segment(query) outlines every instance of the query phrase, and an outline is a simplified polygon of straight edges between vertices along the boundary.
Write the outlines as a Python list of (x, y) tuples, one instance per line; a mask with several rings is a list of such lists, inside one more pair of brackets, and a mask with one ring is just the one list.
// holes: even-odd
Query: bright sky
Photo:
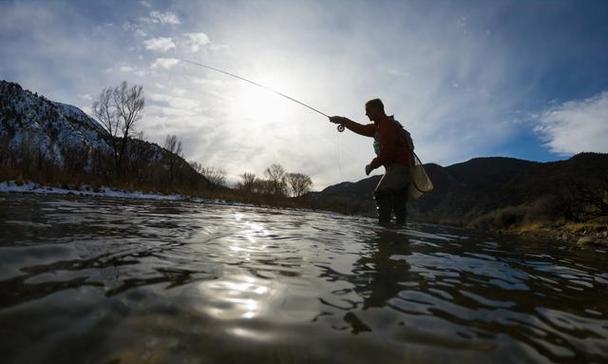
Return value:
[(93, 98), (105, 87), (124, 81), (143, 85), (146, 98), (145, 115), (139, 126), (148, 140), (161, 143), (166, 134), (176, 134), (183, 142), (187, 159), (226, 169), (233, 179), (246, 170), (262, 175), (265, 166), (279, 162), (289, 171), (310, 174), (317, 189), (346, 180), (356, 181), (364, 177), (363, 169), (373, 156), (371, 140), (347, 132), (340, 134), (323, 117), (287, 100), (238, 80), (178, 61), (188, 59), (218, 67), (267, 85), (333, 115), (341, 115), (366, 123), (363, 104), (370, 98), (382, 97), (387, 109), (411, 131), (421, 160), (445, 165), (480, 156), (508, 156), (543, 161), (563, 158), (581, 151), (608, 152), (608, 2), (604, 1), (282, 1), (120, 1), (0, 1), (0, 78), (16, 82), (55, 101), (73, 104), (88, 112)]

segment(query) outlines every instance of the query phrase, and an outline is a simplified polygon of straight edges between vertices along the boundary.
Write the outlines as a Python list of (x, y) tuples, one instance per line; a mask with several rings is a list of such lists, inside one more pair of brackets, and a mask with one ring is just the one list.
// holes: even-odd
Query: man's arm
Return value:
[(370, 137), (374, 137), (376, 130), (376, 128), (374, 124), (363, 125), (353, 121), (347, 118), (338, 116), (330, 117), (330, 122), (338, 124), (343, 125), (350, 130), (360, 135)]

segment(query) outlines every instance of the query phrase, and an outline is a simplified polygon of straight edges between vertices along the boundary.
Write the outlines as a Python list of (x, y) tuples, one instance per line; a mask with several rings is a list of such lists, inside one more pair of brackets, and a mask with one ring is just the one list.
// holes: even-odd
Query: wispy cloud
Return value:
[(135, 36), (139, 37), (143, 37), (147, 36), (147, 33), (137, 24), (133, 22), (129, 21), (128, 21), (124, 23), (122, 27), (125, 31), (132, 32)]
[(165, 12), (153, 11), (151, 12), (150, 12), (148, 20), (154, 23), (169, 24), (173, 24), (177, 25), (182, 23), (181, 20), (177, 14), (173, 12), (169, 11)]
[(208, 47), (213, 51), (225, 51), (230, 49), (230, 46), (226, 44), (212, 44)]
[(151, 38), (144, 41), (144, 45), (146, 49), (161, 52), (166, 52), (169, 50), (177, 48), (175, 44), (172, 39), (173, 38), (167, 37), (158, 37), (156, 38)]
[(151, 68), (154, 69), (162, 68), (168, 70), (179, 63), (179, 60), (174, 58), (158, 58), (152, 63)]
[(567, 155), (587, 151), (608, 152), (608, 90), (590, 98), (579, 101), (569, 101), (549, 109), (541, 114), (539, 118), (539, 124), (535, 129), (545, 140), (548, 147), (554, 152)]
[(183, 35), (187, 38), (187, 42), (193, 52), (198, 52), (201, 47), (209, 44), (210, 40), (207, 34), (200, 32), (196, 33), (187, 33)]

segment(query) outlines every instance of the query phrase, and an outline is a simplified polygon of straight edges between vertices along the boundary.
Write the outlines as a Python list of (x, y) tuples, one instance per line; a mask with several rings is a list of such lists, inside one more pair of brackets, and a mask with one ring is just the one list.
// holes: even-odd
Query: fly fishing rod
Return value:
[[(180, 61), (208, 69), (226, 75), (230, 76), (249, 83), (253, 85), (274, 93), (289, 100), (307, 108), (325, 117), (330, 118), (330, 116), (315, 108), (300, 101), (285, 94), (281, 92), (259, 83), (245, 78), (241, 76), (213, 67), (208, 65), (193, 61), (184, 59), (179, 59)], [(338, 125), (337, 130), (342, 133), (345, 129), (344, 125)]]
[[(281, 92), (259, 83), (240, 76), (208, 65), (193, 61), (184, 59), (178, 59), (183, 62), (194, 65), (214, 71), (246, 82), (258, 87), (274, 93), (280, 96), (307, 108), (325, 117), (330, 118), (330, 116), (323, 112), (294, 98), (287, 95)], [(421, 192), (428, 192), (433, 188), (431, 183), (431, 188), (423, 189), (419, 188), (415, 180), (414, 181), (414, 186)], [(342, 133), (345, 129), (345, 125), (341, 124), (337, 126), (337, 130)], [(415, 152), (411, 151), (419, 164), (422, 165), (422, 163), (418, 157)], [(424, 177), (430, 182), (426, 173), (423, 168)]]

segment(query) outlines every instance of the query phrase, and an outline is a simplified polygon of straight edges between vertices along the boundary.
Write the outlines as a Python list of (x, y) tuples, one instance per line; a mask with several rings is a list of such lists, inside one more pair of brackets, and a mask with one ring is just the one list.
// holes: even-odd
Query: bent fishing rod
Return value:
[[(330, 118), (330, 116), (323, 112), (294, 98), (276, 90), (264, 85), (232, 73), (201, 63), (189, 60), (178, 58), (180, 61), (194, 65), (214, 71), (246, 82), (258, 87), (274, 93), (289, 100), (307, 108), (325, 117)], [(339, 132), (343, 132), (345, 130), (345, 126), (341, 124), (336, 127)], [(422, 165), (422, 163), (418, 157), (415, 152), (412, 151), (414, 157), (418, 164)], [(414, 184), (419, 191), (424, 192), (424, 191), (416, 186), (416, 182), (414, 180)]]
[[(208, 69), (249, 83), (253, 85), (266, 90), (274, 93), (280, 96), (307, 108), (325, 117), (330, 118), (330, 116), (323, 112), (294, 98), (287, 95), (281, 92), (259, 83), (245, 78), (241, 76), (201, 63), (189, 60), (183, 59), (179, 59), (180, 61)], [(338, 125), (337, 130), (342, 133), (345, 129), (344, 125)]]

